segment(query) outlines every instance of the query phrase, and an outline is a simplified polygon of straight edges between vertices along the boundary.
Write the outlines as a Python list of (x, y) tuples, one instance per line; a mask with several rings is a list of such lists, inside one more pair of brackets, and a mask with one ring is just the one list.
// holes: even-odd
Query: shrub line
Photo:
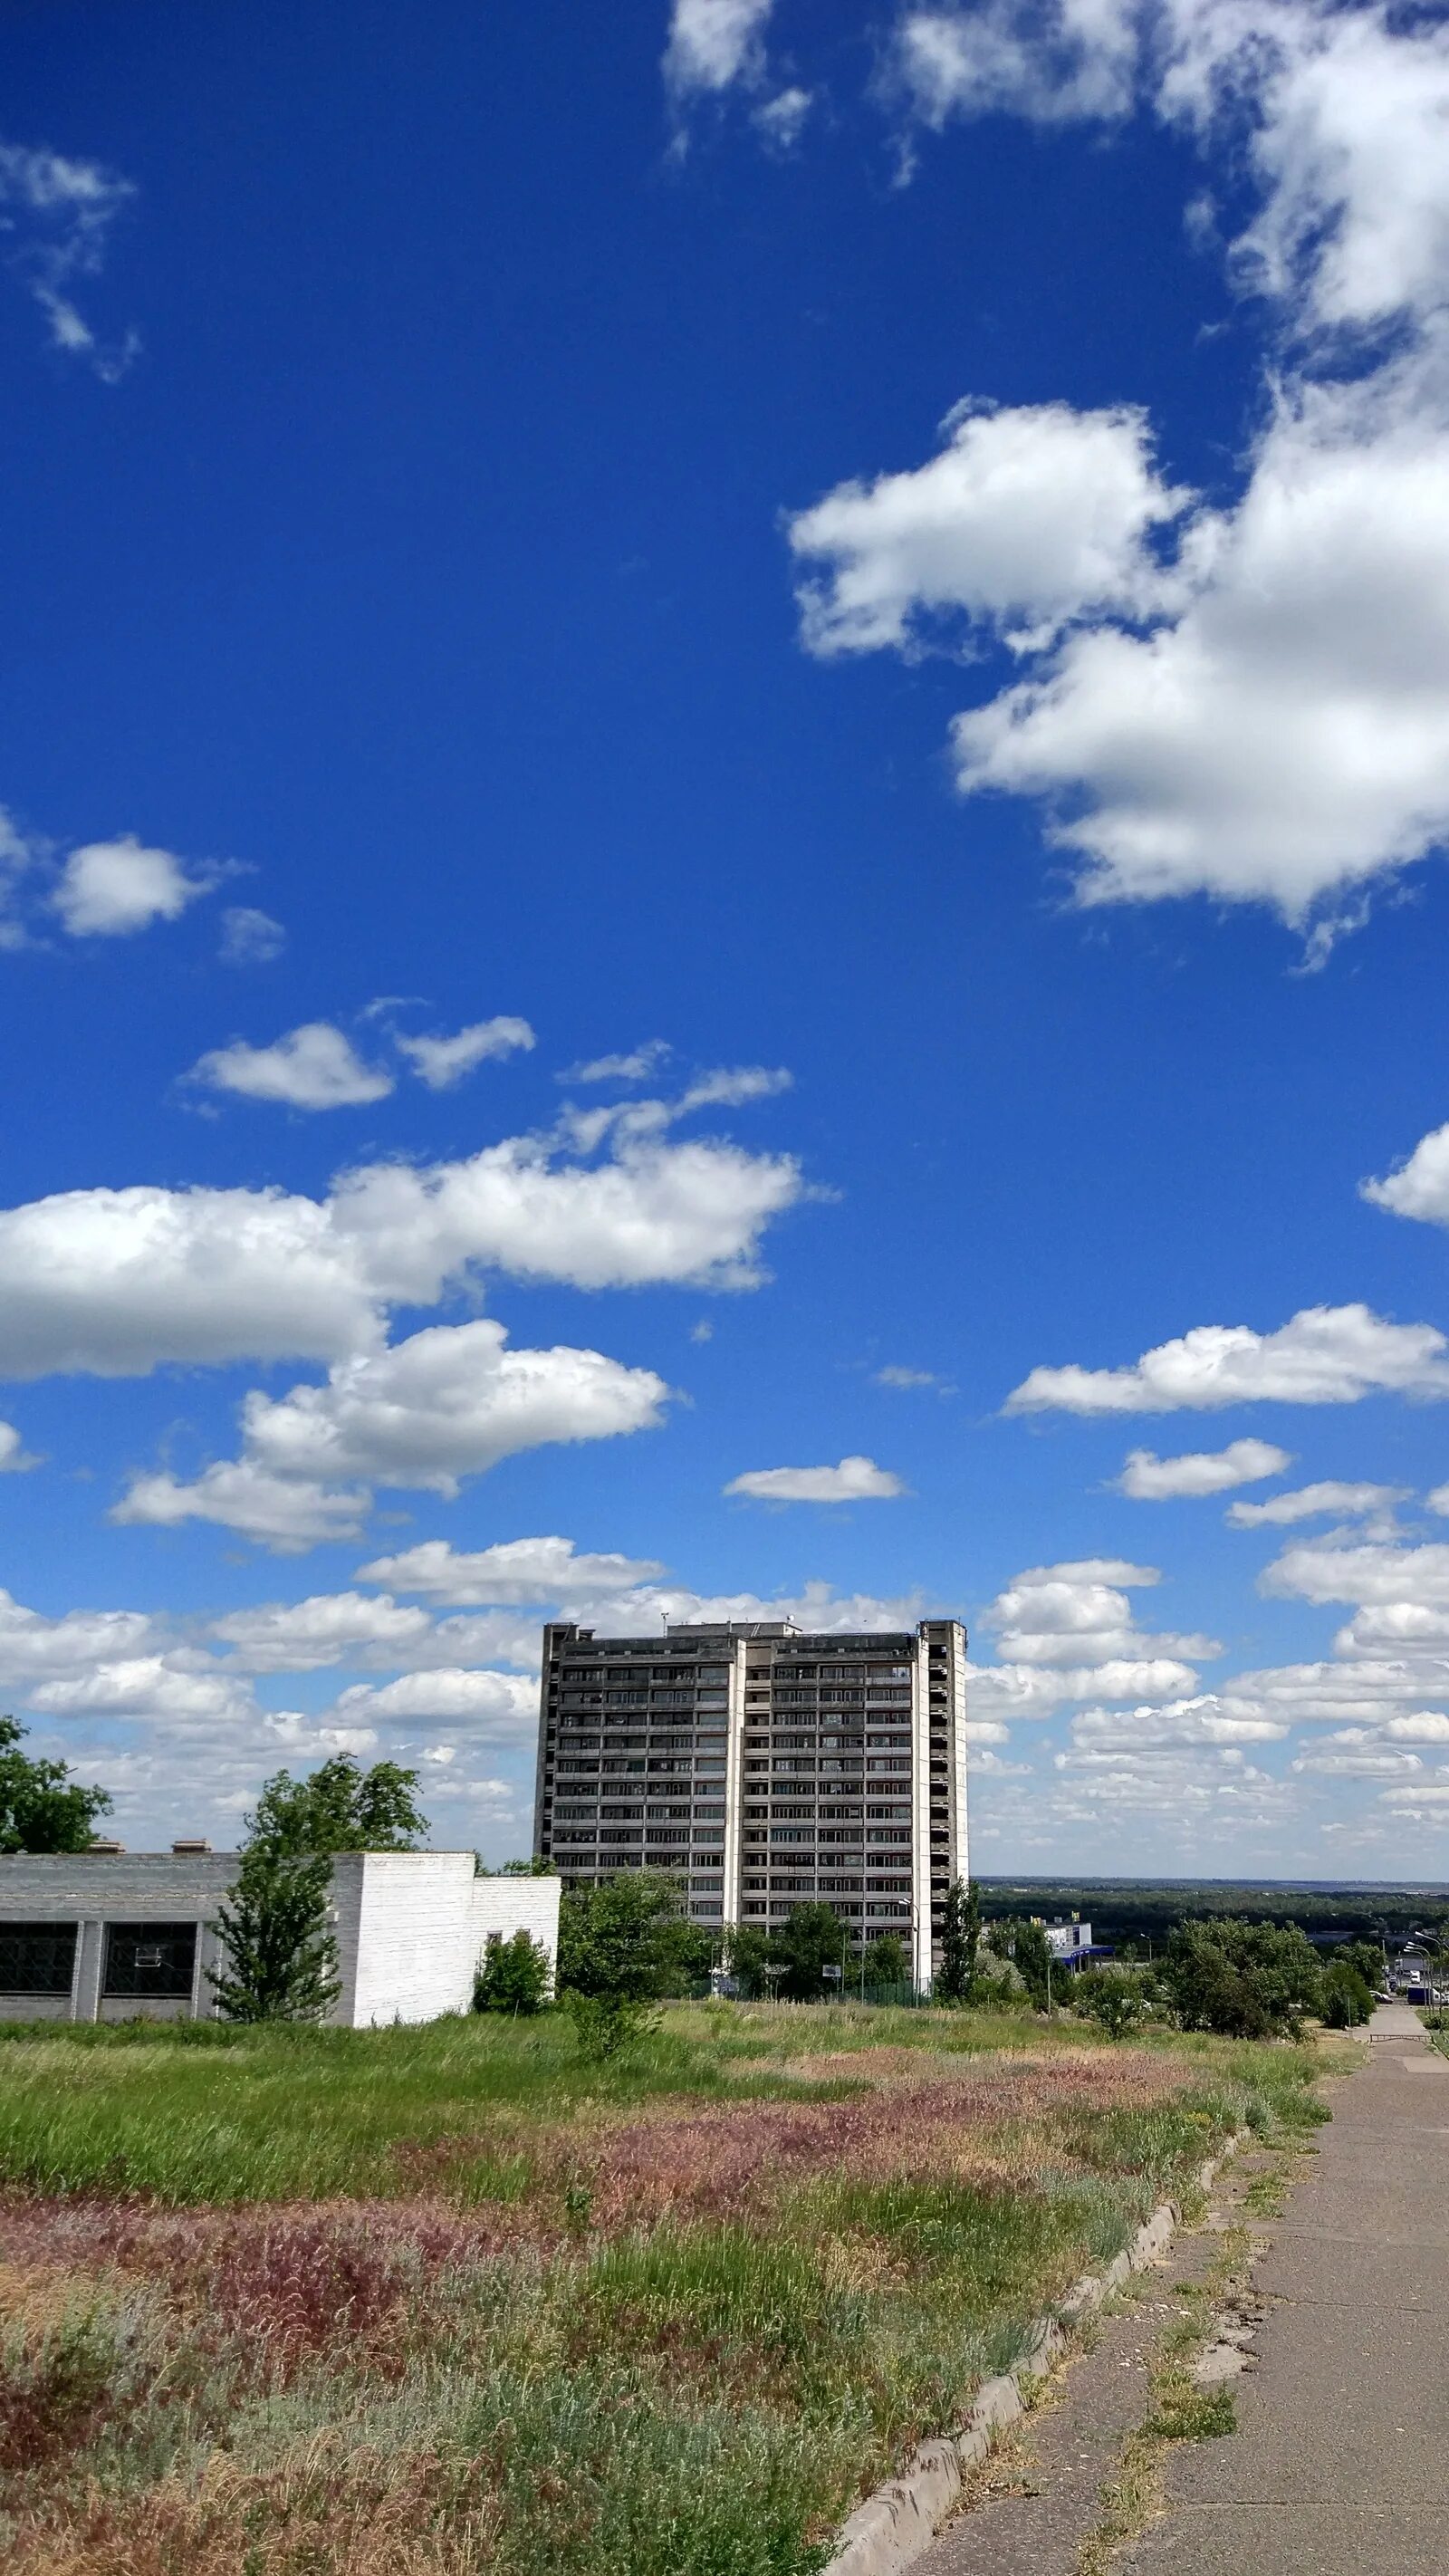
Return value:
[[(1031, 2328), (1025, 2352), (1010, 2372), (984, 2382), (957, 2432), (927, 2441), (915, 2450), (902, 2472), (873, 2491), (844, 2524), (822, 2576), (895, 2576), (925, 2552), (957, 2502), (968, 2474), (988, 2456), (1002, 2433), (1030, 2407), (1035, 2383), (1045, 2377), (1068, 2350), (1074, 2328), (1135, 2273), (1160, 2259), (1182, 2222), (1187, 2193), (1159, 2204), (1123, 2251), (1100, 2273), (1083, 2276), (1054, 2308)], [(1206, 2194), (1222, 2167), (1252, 2133), (1242, 2127), (1198, 2170), (1189, 2189)]]

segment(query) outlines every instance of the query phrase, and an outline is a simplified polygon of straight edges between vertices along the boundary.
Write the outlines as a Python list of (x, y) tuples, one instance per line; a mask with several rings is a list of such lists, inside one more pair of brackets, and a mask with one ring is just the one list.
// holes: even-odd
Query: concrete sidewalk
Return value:
[(1253, 2279), (1267, 2307), (1256, 2337), (1257, 2371), (1236, 2383), (1239, 2430), (1229, 2437), (1174, 2446), (1166, 2469), (1167, 2512), (1118, 2561), (1123, 2576), (1444, 2576), (1449, 2547), (1449, 2062), (1430, 2047), (1415, 2012), (1385, 2005), (1373, 2016), (1366, 2065), (1338, 2091), (1310, 2174), (1294, 2190)]

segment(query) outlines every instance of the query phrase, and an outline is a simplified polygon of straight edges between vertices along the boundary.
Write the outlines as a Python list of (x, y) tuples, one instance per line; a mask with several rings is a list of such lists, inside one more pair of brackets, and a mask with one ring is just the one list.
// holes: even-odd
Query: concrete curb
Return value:
[[(1085, 2276), (1032, 2331), (1025, 2352), (1011, 2372), (984, 2382), (959, 2431), (920, 2445), (901, 2474), (874, 2491), (847, 2520), (823, 2576), (894, 2576), (926, 2551), (958, 2499), (967, 2474), (988, 2456), (1002, 2431), (1027, 2411), (1029, 2383), (1044, 2376), (1067, 2349), (1072, 2328), (1087, 2317), (1132, 2275), (1162, 2258), (1180, 2223), (1180, 2206), (1166, 2201), (1155, 2209), (1131, 2242), (1100, 2274)], [(1207, 2192), (1222, 2166), (1252, 2133), (1244, 2128), (1197, 2172), (1196, 2189)]]

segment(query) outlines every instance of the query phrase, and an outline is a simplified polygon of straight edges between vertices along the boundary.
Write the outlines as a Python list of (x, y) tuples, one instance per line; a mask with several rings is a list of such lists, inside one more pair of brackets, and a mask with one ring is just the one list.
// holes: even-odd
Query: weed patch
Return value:
[[(1147, 2208), (1248, 2117), (1268, 2136), (1300, 2137), (1311, 2117), (1292, 2051), (1152, 2043), (1124, 2050), (1008, 2016), (713, 2006), (672, 2012), (622, 2056), (589, 2062), (562, 2015), (435, 2024), (420, 2031), (40, 2034), (3, 2040), (0, 2442), (19, 2463), (0, 2509), (0, 2556), (20, 2576), (817, 2576), (839, 2520), (917, 2437), (958, 2421), (982, 2377), (1017, 2360), (1031, 2321), (1125, 2242)], [(1206, 2431), (1226, 2400), (1183, 2379), (1160, 2392), (1159, 2413)]]

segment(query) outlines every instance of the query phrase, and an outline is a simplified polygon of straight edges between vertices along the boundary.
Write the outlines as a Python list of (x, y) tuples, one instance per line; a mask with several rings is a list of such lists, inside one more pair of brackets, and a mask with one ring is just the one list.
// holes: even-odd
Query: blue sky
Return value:
[(774, 1603), (839, 1626), (956, 1610), (971, 1624), (979, 1866), (1449, 1877), (1449, 1385), (1445, 831), (1449, 826), (1449, 37), (1440, 15), (1270, 0), (879, 1), (683, 0), (622, 10), (322, 8), (60, 6), (5, 28), (0, 933), (9, 1100), (0, 1242), (0, 1702), (117, 1796), (123, 1838), (232, 1837), (260, 1778), (343, 1744), (418, 1760), (439, 1841), (526, 1847), (537, 1623), (556, 1610), (612, 1626)]

